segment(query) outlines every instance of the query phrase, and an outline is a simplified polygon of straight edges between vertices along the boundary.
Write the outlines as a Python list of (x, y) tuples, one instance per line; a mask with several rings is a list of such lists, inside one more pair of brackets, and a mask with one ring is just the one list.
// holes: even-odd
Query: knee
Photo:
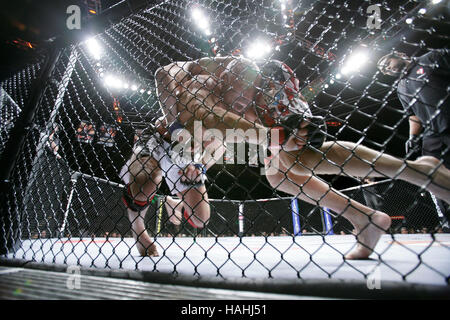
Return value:
[(151, 185), (158, 185), (161, 180), (161, 175), (155, 172), (156, 173), (146, 174), (138, 174), (134, 176), (132, 175), (130, 180), (130, 184), (133, 186), (132, 189), (140, 189), (136, 191), (139, 192), (144, 192), (145, 189), (149, 189), (150, 184)]
[(133, 189), (137, 187), (141, 188), (149, 184), (159, 184), (162, 178), (161, 171), (158, 167), (158, 165), (154, 159), (148, 158), (140, 158), (134, 160), (129, 168), (130, 178), (130, 182), (133, 186)]

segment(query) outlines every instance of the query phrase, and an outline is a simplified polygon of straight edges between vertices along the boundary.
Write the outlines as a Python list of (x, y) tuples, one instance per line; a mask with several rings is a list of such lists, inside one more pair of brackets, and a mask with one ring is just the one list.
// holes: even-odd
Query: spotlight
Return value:
[(119, 88), (123, 86), (122, 81), (118, 78), (112, 75), (106, 75), (104, 81), (106, 86), (114, 88)]
[(209, 28), (209, 21), (205, 19), (201, 19), (196, 22), (199, 27), (200, 28), (206, 30)]
[(133, 84), (131, 87), (132, 90), (135, 91), (138, 89), (137, 85)]
[(357, 71), (368, 61), (368, 57), (365, 51), (357, 51), (349, 57), (343, 66), (341, 70), (342, 74), (346, 75), (352, 72)]
[(96, 39), (92, 38), (91, 38), (86, 41), (86, 45), (89, 51), (96, 60), (100, 59), (102, 53), (102, 49)]
[(336, 79), (340, 79), (341, 78), (341, 74), (339, 73), (337, 73), (335, 77)]
[(408, 18), (405, 20), (406, 24), (410, 24), (414, 21), (413, 20), (412, 18)]
[(432, 0), (432, 4), (437, 4), (441, 2), (441, 0)]
[(426, 8), (421, 8), (418, 12), (418, 13), (423, 15), (424, 14), (427, 12)]
[(145, 91), (146, 90), (142, 89), (139, 91), (141, 94), (145, 92)]
[(251, 59), (260, 59), (264, 57), (269, 54), (272, 50), (272, 47), (266, 41), (258, 40), (249, 46), (249, 47), (246, 52), (246, 56)]
[(212, 33), (209, 26), (209, 20), (200, 9), (196, 8), (192, 10), (192, 17), (195, 22), (199, 28), (203, 30), (203, 31), (206, 35), (210, 36)]
[(194, 19), (195, 20), (199, 20), (203, 18), (204, 18), (203, 12), (199, 9), (198, 8), (194, 8), (192, 11), (192, 16)]

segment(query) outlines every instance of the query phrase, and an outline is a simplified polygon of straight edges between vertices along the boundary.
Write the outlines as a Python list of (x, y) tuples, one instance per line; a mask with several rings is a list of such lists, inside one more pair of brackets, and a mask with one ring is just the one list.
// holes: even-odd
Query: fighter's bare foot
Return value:
[(417, 168), (423, 172), (425, 172), (431, 176), (432, 174), (432, 179), (431, 183), (426, 188), (431, 192), (437, 197), (445, 201), (450, 204), (450, 170), (445, 167), (438, 159), (430, 156), (423, 156), (414, 161), (413, 160), (413, 165), (418, 166)]
[(349, 253), (345, 256), (345, 259), (350, 260), (367, 259), (373, 251), (376, 245), (380, 238), (391, 225), (391, 218), (386, 214), (378, 211), (370, 216), (369, 222), (359, 226), (355, 226), (357, 239), (358, 243), (355, 249), (354, 249)]
[(159, 254), (156, 245), (153, 243), (146, 245), (143, 244), (138, 242), (137, 244), (137, 248), (140, 255), (144, 257), (147, 256), (151, 257), (155, 257), (159, 256)]

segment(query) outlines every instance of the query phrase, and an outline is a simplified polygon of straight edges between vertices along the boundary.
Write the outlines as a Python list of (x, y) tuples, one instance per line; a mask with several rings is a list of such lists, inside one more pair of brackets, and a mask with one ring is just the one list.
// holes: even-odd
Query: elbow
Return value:
[(162, 82), (164, 78), (168, 76), (168, 71), (166, 69), (167, 65), (166, 67), (159, 67), (156, 71), (154, 75), (156, 81), (158, 82)]

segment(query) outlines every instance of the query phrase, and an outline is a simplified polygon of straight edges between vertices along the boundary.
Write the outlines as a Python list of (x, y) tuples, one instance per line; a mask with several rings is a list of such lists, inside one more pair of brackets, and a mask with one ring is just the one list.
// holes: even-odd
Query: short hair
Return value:
[(380, 58), (377, 63), (377, 67), (380, 71), (385, 72), (386, 63), (389, 59), (394, 58), (403, 59), (407, 57), (407, 56), (405, 53), (401, 52), (394, 51), (394, 52), (388, 54)]
[(396, 56), (396, 55), (392, 53), (390, 53), (380, 58), (377, 63), (377, 67), (380, 71), (384, 72), (385, 70), (386, 64), (389, 59), (397, 57)]

